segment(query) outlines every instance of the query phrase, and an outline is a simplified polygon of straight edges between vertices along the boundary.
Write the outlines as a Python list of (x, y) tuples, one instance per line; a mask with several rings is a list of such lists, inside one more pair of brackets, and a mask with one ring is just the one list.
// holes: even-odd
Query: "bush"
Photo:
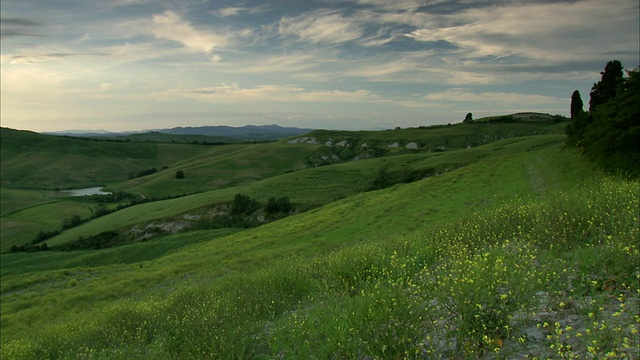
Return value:
[(258, 204), (256, 200), (246, 195), (240, 194), (236, 194), (233, 201), (231, 205), (231, 214), (235, 215), (248, 214), (252, 213), (258, 209)]
[(106, 231), (93, 236), (85, 237), (80, 237), (76, 240), (70, 242), (64, 245), (62, 249), (66, 250), (93, 249), (102, 249), (118, 245), (122, 242), (118, 233), (114, 231)]
[(77, 215), (75, 215), (68, 219), (64, 219), (62, 223), (62, 228), (65, 229), (69, 229), (79, 225), (83, 223), (83, 220)]
[(284, 197), (278, 198), (272, 197), (268, 199), (268, 200), (264, 208), (268, 215), (274, 215), (280, 213), (288, 213), (292, 210), (292, 206), (288, 197)]
[(31, 244), (38, 244), (46, 240), (59, 234), (60, 234), (60, 231), (56, 230), (48, 232), (43, 231), (39, 231), (35, 238), (32, 240)]

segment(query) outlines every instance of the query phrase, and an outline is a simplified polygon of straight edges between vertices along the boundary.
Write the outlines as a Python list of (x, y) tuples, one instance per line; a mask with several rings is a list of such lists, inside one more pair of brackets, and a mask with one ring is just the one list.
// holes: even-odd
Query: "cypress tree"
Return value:
[(572, 121), (578, 113), (584, 112), (583, 107), (583, 101), (581, 97), (579, 90), (575, 90), (572, 95), (571, 99), (570, 112)]

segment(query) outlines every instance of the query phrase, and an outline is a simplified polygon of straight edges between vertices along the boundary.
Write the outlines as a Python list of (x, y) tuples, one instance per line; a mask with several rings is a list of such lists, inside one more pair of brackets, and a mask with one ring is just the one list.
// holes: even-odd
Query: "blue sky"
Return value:
[(138, 130), (182, 126), (268, 124), (302, 127), (342, 129), (367, 129), (416, 126), (460, 122), (469, 111), (476, 117), (530, 111), (568, 115), (571, 92), (578, 89), (587, 105), (590, 89), (609, 60), (619, 59), (628, 70), (639, 65), (639, 5), (637, 0), (514, 1), (462, 0), (309, 0), (299, 1), (157, 0), (2, 0), (1, 93), (2, 126), (37, 131), (51, 131), (75, 129)]

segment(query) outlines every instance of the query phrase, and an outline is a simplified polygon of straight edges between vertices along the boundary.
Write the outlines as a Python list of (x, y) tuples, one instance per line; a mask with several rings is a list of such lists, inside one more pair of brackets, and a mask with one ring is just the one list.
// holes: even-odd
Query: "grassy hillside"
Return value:
[[(79, 254), (89, 262), (65, 260), (70, 268), (56, 268), (52, 253), (39, 253), (19, 274), (3, 273), (2, 292), (2, 357), (18, 358), (67, 357), (112, 358), (172, 358), (321, 357), (428, 358), (432, 357), (521, 356), (558, 357), (562, 354), (637, 356), (637, 289), (638, 183), (600, 177), (574, 153), (553, 145), (489, 159), (414, 183), (358, 194), (271, 224), (225, 236), (208, 232), (174, 235), (150, 243), (189, 242), (181, 248), (152, 259), (137, 244), (129, 245), (131, 251), (110, 249)], [(3, 264), (24, 265), (27, 254), (3, 255)], [(124, 257), (136, 253), (140, 260)]]
[(79, 188), (106, 184), (127, 180), (130, 174), (153, 167), (169, 166), (180, 160), (201, 154), (212, 149), (205, 146), (141, 143), (125, 143), (53, 136), (4, 128), (0, 129), (1, 141), (0, 149), (2, 170), (0, 182), (3, 187), (49, 189)]
[[(314, 149), (309, 147), (297, 145), (285, 145), (277, 143), (266, 143), (264, 144), (247, 144), (218, 146), (205, 153), (190, 157), (181, 161), (174, 162), (168, 171), (134, 179), (112, 187), (114, 189), (122, 190), (145, 194), (147, 196), (163, 196), (179, 194), (188, 194), (250, 183), (290, 171), (305, 168), (307, 164), (307, 159)], [(184, 179), (175, 179), (176, 170), (182, 170), (185, 175)]]
[[(122, 210), (68, 230), (46, 242), (50, 246), (59, 245), (76, 239), (81, 236), (94, 235), (105, 231), (124, 228), (130, 228), (136, 224), (148, 222), (154, 219), (174, 217), (188, 213), (202, 207), (231, 202), (235, 194), (240, 193), (254, 197), (263, 202), (273, 196), (288, 196), (294, 204), (304, 207), (313, 207), (370, 189), (375, 178), (379, 176), (380, 169), (384, 168), (391, 172), (409, 173), (414, 170), (434, 169), (434, 175), (446, 172), (485, 159), (504, 157), (505, 155), (555, 145), (554, 149), (563, 141), (559, 135), (545, 135), (505, 140), (471, 149), (462, 149), (443, 153), (411, 154), (379, 158), (306, 169), (273, 177), (265, 180), (242, 186), (230, 187), (180, 198), (144, 204)], [(22, 214), (18, 213), (10, 218), (21, 218)]]
[[(306, 135), (315, 138), (324, 145), (330, 139), (334, 145), (346, 139), (348, 145), (344, 147), (361, 147), (365, 142), (368, 147), (377, 147), (389, 150), (406, 150), (406, 145), (411, 142), (415, 142), (421, 150), (448, 150), (460, 148), (473, 147), (494, 141), (518, 136), (548, 134), (553, 133), (562, 134), (567, 123), (558, 121), (550, 121), (546, 118), (517, 121), (503, 122), (495, 122), (490, 119), (471, 123), (380, 131), (351, 131), (317, 130)], [(389, 147), (395, 144), (399, 145), (396, 147)]]
[[(0, 182), (3, 187), (52, 189), (57, 188), (77, 188), (118, 183), (126, 180), (133, 174), (146, 169), (169, 167), (171, 171), (125, 184), (123, 188), (136, 188), (149, 196), (166, 195), (169, 191), (192, 193), (263, 178), (309, 165), (313, 166), (420, 150), (424, 151), (447, 150), (472, 147), (511, 137), (538, 134), (563, 133), (564, 124), (544, 121), (518, 121), (507, 123), (480, 122), (469, 124), (374, 132), (314, 131), (306, 137), (300, 137), (269, 144), (213, 146), (161, 143), (100, 141), (94, 139), (74, 138), (45, 135), (24, 131), (1, 128), (0, 160), (3, 169)], [(178, 168), (185, 168), (185, 172), (193, 170), (186, 183), (171, 190), (163, 190), (164, 194), (158, 194), (156, 177), (170, 178)], [(295, 144), (290, 142), (304, 138), (309, 140)], [(405, 148), (410, 143), (415, 144), (409, 149)], [(156, 181), (152, 186), (144, 184)]]
[[(230, 201), (236, 192), (246, 192), (262, 201), (274, 196), (288, 196), (303, 207), (316, 206), (372, 188), (372, 182), (383, 168), (396, 177), (408, 172), (438, 173), (471, 163), (485, 156), (499, 156), (510, 151), (520, 151), (509, 145), (505, 150), (498, 145), (492, 149), (483, 145), (520, 135), (558, 133), (563, 130), (557, 124), (542, 121), (502, 124), (461, 124), (449, 126), (376, 132), (340, 132), (318, 131), (307, 137), (294, 138), (274, 143), (212, 146), (160, 143), (123, 143), (40, 135), (35, 133), (2, 129), (2, 167), (3, 195), (20, 188), (59, 188), (107, 185), (109, 190), (123, 190), (147, 199), (196, 193), (208, 194), (170, 203), (173, 210), (156, 212), (154, 205), (145, 205), (132, 212), (145, 211), (144, 217), (130, 216), (127, 221), (113, 220), (118, 217), (109, 217), (81, 229), (89, 229), (88, 235), (96, 233), (93, 229), (107, 230), (158, 217), (172, 216), (199, 207)], [(51, 192), (36, 191), (32, 196), (26, 190), (22, 195), (38, 197), (40, 204), (33, 205), (23, 197), (5, 196), (2, 202), (3, 209), (12, 209), (8, 215), (3, 211), (1, 251), (30, 242), (41, 231), (55, 231), (62, 222), (72, 216), (88, 217), (95, 205), (62, 198)], [(83, 230), (72, 229), (58, 244), (81, 235)], [(151, 168), (158, 169), (154, 174), (128, 179), (132, 175)], [(178, 169), (186, 174), (183, 179), (175, 179)], [(415, 143), (417, 148), (406, 149), (406, 144)], [(207, 193), (220, 188), (220, 193)], [(441, 151), (450, 148), (456, 151)]]
[[(512, 123), (462, 124), (435, 128), (354, 133), (320, 132), (271, 144), (214, 146), (201, 153), (194, 146), (192, 157), (159, 146), (176, 160), (170, 169), (140, 178), (111, 183), (110, 187), (145, 194), (174, 194), (186, 183), (201, 194), (136, 205), (84, 223), (46, 241), (51, 247), (104, 231), (122, 231), (152, 223), (188, 219), (204, 211), (220, 211), (212, 205), (228, 203), (240, 192), (264, 202), (269, 197), (287, 196), (302, 212), (254, 228), (202, 230), (168, 235), (109, 249), (0, 254), (2, 359), (67, 358), (125, 359), (136, 358), (527, 358), (638, 358), (640, 255), (638, 248), (640, 188), (638, 181), (604, 176), (574, 150), (564, 148), (560, 123), (529, 121)], [(2, 188), (2, 248), (24, 234), (29, 222), (45, 228), (60, 222), (59, 216), (92, 212), (94, 200), (61, 198), (50, 192)], [(221, 184), (212, 169), (225, 173), (229, 182)], [(175, 179), (175, 169), (185, 169), (185, 179)], [(420, 146), (407, 148), (412, 141)]]

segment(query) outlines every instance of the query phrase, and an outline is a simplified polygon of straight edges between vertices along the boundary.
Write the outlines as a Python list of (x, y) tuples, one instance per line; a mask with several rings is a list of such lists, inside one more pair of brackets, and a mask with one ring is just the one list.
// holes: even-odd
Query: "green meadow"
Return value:
[[(575, 149), (565, 146), (564, 122), (541, 116), (537, 119), (487, 119), (473, 123), (373, 132), (315, 131), (304, 136), (268, 143), (214, 145), (83, 140), (2, 129), (1, 328), (3, 359), (245, 359), (317, 358), (322, 359), (558, 358), (627, 359), (640, 357), (640, 276), (639, 223), (640, 185), (639, 180), (604, 174)], [(295, 210), (253, 226), (184, 229), (103, 248), (61, 251), (67, 243), (108, 232), (133, 233), (134, 229), (171, 224), (226, 210), (240, 193), (264, 205), (269, 198), (288, 198)], [(146, 200), (120, 207), (117, 201), (99, 205), (97, 197), (67, 197), (54, 190), (101, 185)], [(12, 247), (29, 244), (39, 231), (62, 230), (45, 240), (49, 251), (11, 251)], [(61, 230), (61, 223), (75, 214), (85, 222)], [(130, 178), (130, 173), (155, 167), (153, 174)], [(94, 217), (98, 205), (114, 211)], [(254, 210), (247, 218), (267, 217), (262, 210)], [(177, 170), (184, 171), (184, 179), (175, 178)]]

